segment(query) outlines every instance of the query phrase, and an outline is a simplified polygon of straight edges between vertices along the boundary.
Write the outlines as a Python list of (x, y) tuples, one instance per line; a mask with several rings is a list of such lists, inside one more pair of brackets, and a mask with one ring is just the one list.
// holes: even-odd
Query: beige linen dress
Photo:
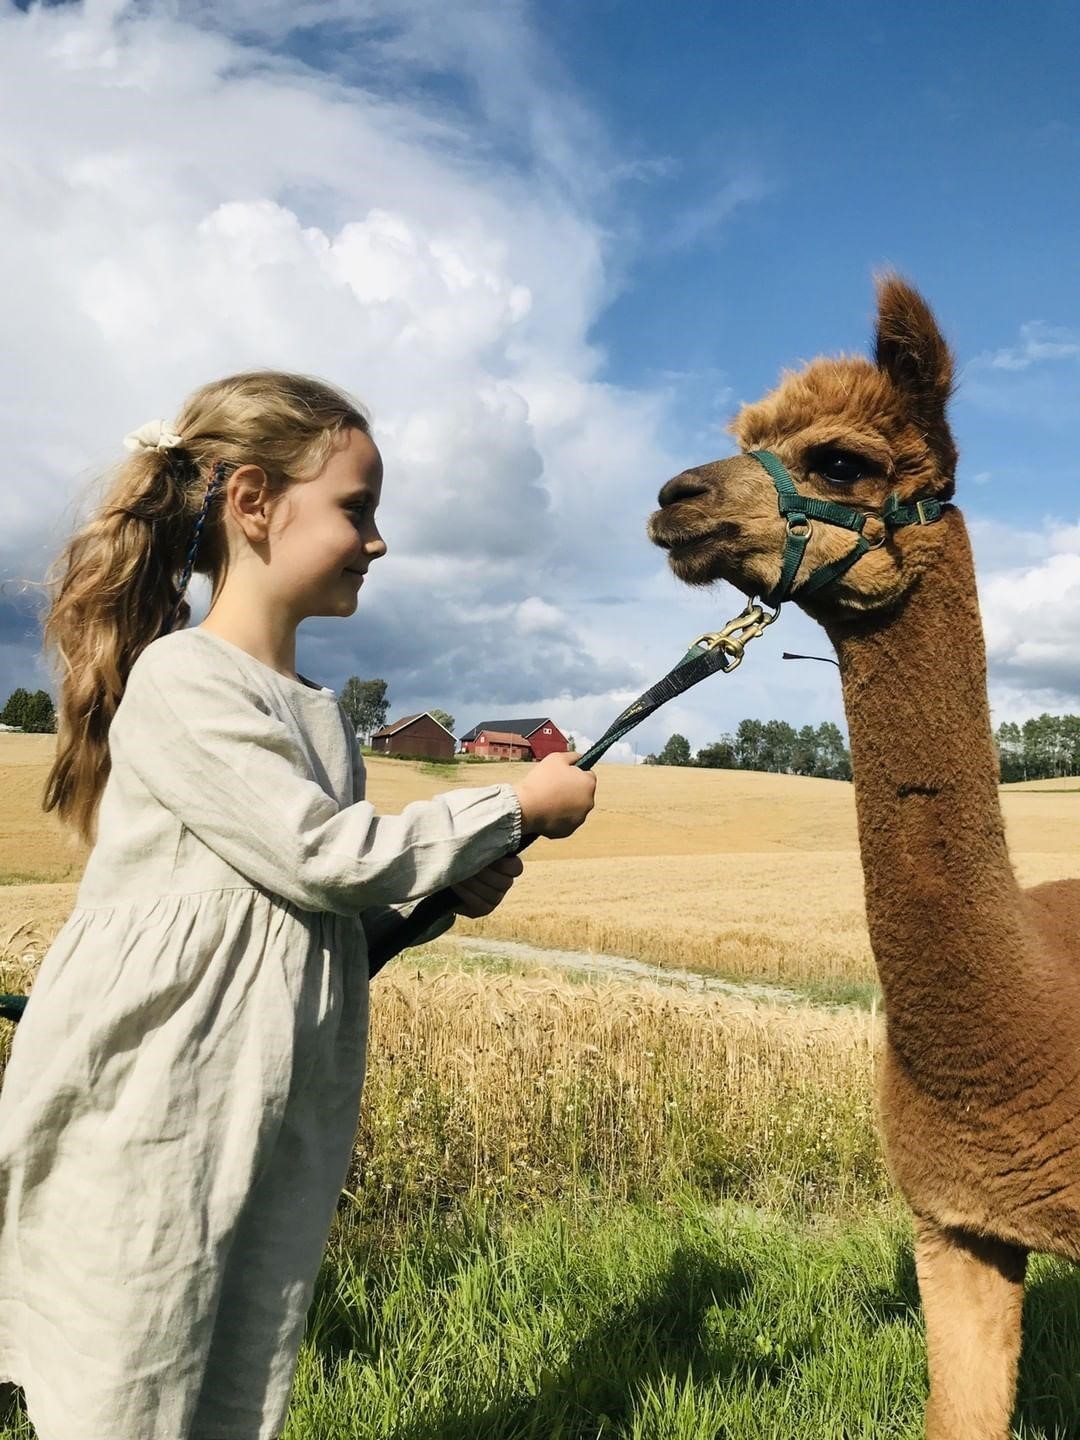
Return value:
[(40, 1440), (272, 1440), (282, 1428), (307, 1306), (353, 1142), (364, 1066), (367, 1013), (366, 937), (396, 917), (389, 908), (466, 878), (517, 846), (521, 820), (515, 792), (505, 785), (457, 790), (383, 818), (364, 799), (364, 770), (353, 730), (332, 691), (285, 676), (199, 627), (161, 637), (137, 659), (110, 732), (111, 771), (102, 797), (98, 834), (71, 915), (43, 961), (0, 1091), (0, 1376), (22, 1384)]

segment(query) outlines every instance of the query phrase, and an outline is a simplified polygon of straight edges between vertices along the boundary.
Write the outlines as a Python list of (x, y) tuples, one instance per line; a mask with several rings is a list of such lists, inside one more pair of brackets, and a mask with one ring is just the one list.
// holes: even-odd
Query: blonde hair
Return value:
[(45, 577), (51, 603), (44, 624), (44, 646), (58, 654), (57, 747), (42, 803), (89, 843), (93, 842), (99, 800), (109, 772), (108, 730), (136, 658), (154, 638), (191, 618), (184, 592), (191, 569), (210, 577), (215, 597), (224, 578), (227, 547), (222, 505), (212, 501), (228, 473), (247, 462), (264, 469), (273, 503), (293, 482), (317, 475), (348, 428), (370, 433), (367, 416), (349, 396), (312, 377), (271, 371), (236, 374), (202, 387), (188, 398), (173, 425), (181, 445), (165, 449), (139, 449), (119, 466), (97, 511), (68, 541)]

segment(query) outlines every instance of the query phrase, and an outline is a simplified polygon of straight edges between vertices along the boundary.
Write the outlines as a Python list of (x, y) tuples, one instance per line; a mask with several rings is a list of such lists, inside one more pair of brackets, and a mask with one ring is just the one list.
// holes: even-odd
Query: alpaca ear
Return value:
[(878, 318), (875, 346), (875, 362), (907, 399), (946, 474), (951, 474), (955, 466), (956, 453), (945, 415), (947, 402), (953, 390), (954, 362), (952, 352), (940, 332), (932, 312), (920, 294), (897, 276), (889, 274), (877, 279)]

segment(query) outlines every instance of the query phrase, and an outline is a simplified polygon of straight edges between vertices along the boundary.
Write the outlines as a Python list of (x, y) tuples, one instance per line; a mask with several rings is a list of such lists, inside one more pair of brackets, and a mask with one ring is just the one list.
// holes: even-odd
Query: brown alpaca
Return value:
[[(731, 428), (743, 450), (778, 455), (800, 493), (868, 513), (864, 537), (874, 545), (844, 572), (801, 601), (798, 586), (817, 569), (852, 552), (855, 534), (815, 519), (792, 595), (827, 631), (839, 659), (849, 729), (870, 938), (885, 997), (887, 1038), (880, 1099), (890, 1167), (916, 1218), (916, 1269), (926, 1318), (931, 1385), (925, 1430), (930, 1440), (1006, 1440), (1014, 1405), (1026, 1257), (1032, 1249), (1080, 1259), (1080, 882), (1059, 882), (1021, 891), (1006, 850), (986, 689), (984, 644), (968, 537), (960, 512), (950, 503), (921, 513), (934, 522), (887, 528), (879, 517), (892, 493), (903, 503), (953, 496), (956, 451), (946, 418), (953, 359), (924, 300), (892, 276), (880, 282), (875, 358), (817, 359), (737, 416)], [(683, 472), (664, 486), (649, 528), (679, 578), (697, 586), (722, 578), (750, 595), (770, 595), (776, 589), (787, 532), (774, 483), (761, 462), (745, 454)]]

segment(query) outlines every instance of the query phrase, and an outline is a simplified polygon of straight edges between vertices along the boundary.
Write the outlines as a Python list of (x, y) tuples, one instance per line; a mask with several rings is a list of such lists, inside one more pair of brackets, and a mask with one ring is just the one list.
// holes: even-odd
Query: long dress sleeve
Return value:
[[(362, 912), (361, 921), (369, 950), (374, 948), (410, 915), (419, 901), (413, 901), (405, 904), (386, 906), (373, 906)], [(363, 802), (366, 795), (366, 767), (358, 738), (350, 721), (349, 734), (352, 750), (353, 774), (353, 803)], [(433, 922), (412, 944), (411, 948), (428, 944), (447, 932), (456, 922), (456, 914), (450, 913)]]
[(514, 790), (509, 784), (462, 789), (410, 804), (399, 816), (377, 816), (367, 800), (342, 807), (313, 778), (297, 734), (274, 710), (264, 694), (239, 671), (207, 663), (180, 673), (150, 647), (136, 660), (109, 735), (114, 764), (128, 763), (148, 792), (194, 835), (243, 877), (305, 909), (357, 916), (368, 907), (417, 900), (439, 888), (467, 878), (515, 848), (520, 837), (521, 813)]

